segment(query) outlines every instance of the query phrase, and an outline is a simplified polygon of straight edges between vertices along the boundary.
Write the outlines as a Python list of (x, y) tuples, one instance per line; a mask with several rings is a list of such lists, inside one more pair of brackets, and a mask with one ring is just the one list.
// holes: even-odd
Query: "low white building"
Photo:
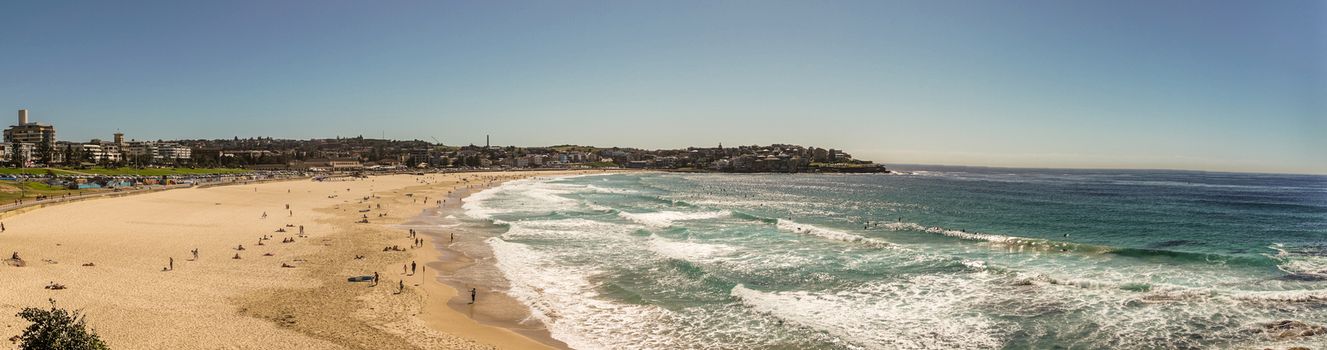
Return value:
[(192, 155), (191, 149), (185, 146), (174, 143), (162, 143), (150, 141), (137, 141), (128, 143), (127, 154), (132, 157), (150, 157), (152, 162), (167, 162), (175, 160), (191, 159)]
[(32, 159), (33, 153), (36, 147), (34, 143), (20, 143), (16, 149), (13, 143), (0, 143), (0, 158), (5, 162), (13, 161), (16, 150), (21, 157), (21, 158), (27, 160), (27, 164), (25, 166), (32, 164)]
[(185, 146), (173, 143), (162, 143), (157, 146), (157, 158), (164, 160), (191, 159), (191, 149)]

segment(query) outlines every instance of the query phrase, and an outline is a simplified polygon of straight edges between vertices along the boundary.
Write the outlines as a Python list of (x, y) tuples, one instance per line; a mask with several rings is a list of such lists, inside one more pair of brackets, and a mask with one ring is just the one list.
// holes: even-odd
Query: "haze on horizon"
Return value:
[(299, 139), (350, 136), (437, 140), (449, 145), (480, 144), (492, 133), (495, 144), (538, 145), (572, 144), (650, 148), (791, 143), (843, 149), (859, 158), (885, 163), (1034, 167), (1150, 168), (1327, 174), (1327, 1), (656, 1), (283, 1), (134, 1), (15, 1), (0, 3), (1, 76), (0, 121), (12, 120), (16, 109), (29, 108), (32, 120), (55, 124), (60, 140), (106, 139), (117, 129), (136, 139), (218, 138), (264, 136)]

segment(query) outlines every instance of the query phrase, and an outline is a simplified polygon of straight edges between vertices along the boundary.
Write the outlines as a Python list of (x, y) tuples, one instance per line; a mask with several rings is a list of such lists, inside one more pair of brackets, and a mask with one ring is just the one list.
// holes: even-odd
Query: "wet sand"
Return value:
[[(532, 318), (527, 307), (505, 293), (507, 282), (493, 264), (493, 256), (484, 240), (502, 233), (503, 229), (496, 227), (485, 220), (467, 220), (460, 206), (463, 198), (471, 194), (499, 185), (505, 180), (468, 188), (458, 189), (448, 196), (444, 206), (427, 212), (408, 223), (422, 232), (436, 252), (428, 264), (429, 268), (439, 273), (434, 281), (461, 292), (438, 302), (482, 324), (506, 328), (556, 348), (567, 349), (567, 345), (551, 337), (544, 324)], [(472, 288), (477, 289), (478, 301), (471, 305), (468, 292)]]

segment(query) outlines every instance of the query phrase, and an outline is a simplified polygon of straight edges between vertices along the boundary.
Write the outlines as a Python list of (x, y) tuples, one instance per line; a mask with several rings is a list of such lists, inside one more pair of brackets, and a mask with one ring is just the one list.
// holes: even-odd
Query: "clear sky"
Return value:
[(106, 139), (117, 129), (134, 139), (363, 136), (479, 144), (491, 133), (495, 144), (528, 146), (562, 144), (667, 148), (695, 145), (792, 143), (837, 148), (877, 162), (1052, 167), (1119, 167), (1327, 173), (1327, 1), (1247, 1), (957, 1), (325, 1), (0, 1), (0, 105), (11, 120), (19, 108), (30, 108), (32, 120), (56, 124), (60, 140)]

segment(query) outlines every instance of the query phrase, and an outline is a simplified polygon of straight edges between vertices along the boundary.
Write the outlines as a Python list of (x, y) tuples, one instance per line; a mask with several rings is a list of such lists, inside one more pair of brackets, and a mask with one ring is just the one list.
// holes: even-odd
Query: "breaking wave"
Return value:
[(882, 248), (887, 247), (893, 247), (892, 243), (882, 240), (862, 236), (842, 231), (824, 228), (812, 225), (799, 223), (791, 220), (783, 219), (777, 219), (776, 224), (779, 229), (797, 233), (810, 235), (833, 240), (853, 243), (857, 243), (872, 247)]

